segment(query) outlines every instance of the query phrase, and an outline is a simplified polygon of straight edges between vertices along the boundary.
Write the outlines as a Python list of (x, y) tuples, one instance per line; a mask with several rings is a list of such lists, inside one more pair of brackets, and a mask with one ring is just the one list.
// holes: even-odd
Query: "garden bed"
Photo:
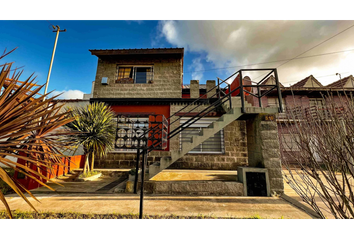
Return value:
[[(50, 212), (40, 212), (38, 213), (34, 212), (16, 211), (12, 211), (13, 218), (16, 219), (138, 219), (140, 215), (136, 214), (121, 214), (117, 213), (107, 214), (87, 214), (72, 212), (62, 212), (58, 213)], [(203, 215), (189, 216), (178, 216), (173, 214), (171, 215), (144, 215), (144, 219), (238, 219), (233, 217), (229, 217), (225, 218), (212, 216)], [(9, 219), (5, 211), (0, 211), (0, 219)], [(244, 219), (259, 219), (262, 218), (257, 215)]]

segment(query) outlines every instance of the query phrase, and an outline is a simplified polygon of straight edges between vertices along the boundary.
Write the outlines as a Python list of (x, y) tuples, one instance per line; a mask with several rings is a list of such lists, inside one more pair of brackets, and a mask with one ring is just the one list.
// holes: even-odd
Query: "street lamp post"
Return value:
[[(48, 85), (51, 73), (51, 71), (53, 63), (55, 53), (58, 39), (59, 33), (60, 32), (66, 32), (66, 29), (62, 30), (60, 30), (60, 28), (57, 24), (56, 26), (52, 25), (52, 26), (54, 30), (53, 32), (56, 32), (56, 37), (53, 49), (51, 60), (49, 68), (48, 76), (47, 77), (46, 84), (44, 92), (44, 95), (47, 94)], [(44, 97), (43, 101), (44, 101), (46, 97)]]

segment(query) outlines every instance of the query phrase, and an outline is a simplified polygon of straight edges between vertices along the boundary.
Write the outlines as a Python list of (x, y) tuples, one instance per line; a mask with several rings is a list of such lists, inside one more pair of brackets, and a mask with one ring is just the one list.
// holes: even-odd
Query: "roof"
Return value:
[[(271, 76), (266, 79), (266, 80), (262, 82), (263, 83), (259, 85), (270, 85), (275, 84), (275, 79), (273, 75), (271, 75)], [(279, 81), (279, 86), (281, 87), (285, 87), (280, 83)]]
[(295, 88), (306, 87), (323, 87), (323, 86), (316, 78), (315, 79), (313, 75), (311, 75), (307, 77), (291, 86), (291, 87)]
[(349, 76), (342, 79), (332, 83), (326, 86), (326, 87), (335, 88), (353, 88), (354, 86), (354, 79), (352, 75)]
[(90, 49), (91, 54), (97, 56), (102, 56), (123, 55), (143, 55), (162, 54), (176, 54), (181, 55), (182, 58), (184, 53), (184, 48), (141, 48), (139, 49)]

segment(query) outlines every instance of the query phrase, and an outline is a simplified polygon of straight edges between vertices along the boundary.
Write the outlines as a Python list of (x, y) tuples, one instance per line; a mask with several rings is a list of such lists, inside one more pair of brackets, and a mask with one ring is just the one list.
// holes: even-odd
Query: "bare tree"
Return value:
[(354, 149), (354, 98), (345, 93), (341, 95), (338, 92), (337, 96), (327, 93), (319, 104), (309, 107), (295, 106), (287, 109), (287, 118), (283, 123), (279, 123), (279, 127), (281, 132), (280, 136), (281, 156), (283, 164), (287, 169), (284, 173), (284, 177), (291, 188), (300, 196), (303, 201), (311, 206), (314, 211), (324, 218), (326, 212), (332, 215), (336, 218), (354, 218), (354, 208), (353, 181), (354, 173), (353, 169)]

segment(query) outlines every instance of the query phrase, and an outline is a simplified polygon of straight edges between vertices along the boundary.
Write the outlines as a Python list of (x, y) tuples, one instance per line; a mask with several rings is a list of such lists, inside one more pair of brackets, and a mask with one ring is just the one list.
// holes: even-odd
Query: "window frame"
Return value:
[[(225, 147), (224, 132), (222, 128), (220, 131), (220, 137), (221, 151), (210, 151), (206, 152), (200, 151), (190, 151), (186, 154), (225, 154)], [(210, 124), (218, 119), (217, 117), (215, 118), (203, 118), (194, 123), (189, 127), (192, 128), (198, 128), (202, 129), (203, 128), (207, 128)], [(181, 131), (179, 135), (180, 139), (179, 140), (179, 149), (182, 150), (182, 132), (184, 131)], [(180, 125), (190, 119), (191, 118), (186, 117), (182, 117), (180, 120)], [(203, 143), (201, 143), (201, 151), (203, 148)], [(207, 138), (206, 142), (208, 140)]]
[[(150, 84), (153, 82), (154, 78), (154, 65), (117, 65), (117, 75), (115, 81), (115, 83), (120, 84)], [(132, 68), (132, 75), (133, 83), (122, 83), (118, 82), (119, 74), (119, 69), (121, 68)], [(147, 76), (145, 83), (137, 83), (136, 80), (136, 76), (137, 68), (150, 68), (151, 70), (151, 75), (150, 80)]]

